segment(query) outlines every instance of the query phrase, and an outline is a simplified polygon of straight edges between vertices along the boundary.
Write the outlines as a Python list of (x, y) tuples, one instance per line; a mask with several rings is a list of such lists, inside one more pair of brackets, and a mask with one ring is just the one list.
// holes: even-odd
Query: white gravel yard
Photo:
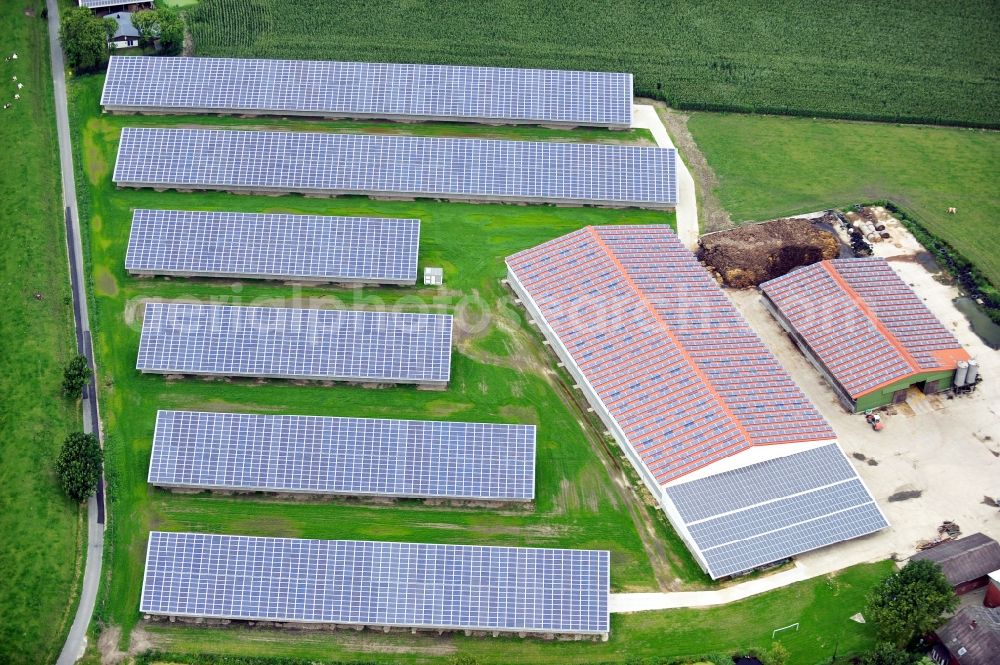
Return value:
[[(985, 498), (1000, 499), (1000, 353), (989, 348), (972, 331), (966, 319), (952, 303), (959, 294), (955, 287), (943, 284), (914, 258), (923, 247), (894, 219), (885, 220), (892, 239), (874, 245), (876, 256), (883, 256), (979, 362), (984, 379), (974, 394), (950, 399), (944, 395), (927, 396), (912, 389), (906, 403), (889, 409), (883, 432), (873, 432), (861, 416), (848, 414), (840, 405), (833, 392), (764, 309), (755, 290), (728, 293), (789, 372), (833, 425), (847, 454), (865, 457), (853, 460), (893, 526), (879, 534), (800, 557), (800, 565), (827, 568), (826, 560), (841, 567), (857, 562), (888, 557), (904, 558), (914, 553), (918, 542), (937, 537), (936, 527), (945, 519), (958, 523), (964, 535), (980, 531), (1000, 539), (1000, 510), (984, 502)], [(919, 497), (889, 501), (889, 497), (901, 492), (921, 492)]]

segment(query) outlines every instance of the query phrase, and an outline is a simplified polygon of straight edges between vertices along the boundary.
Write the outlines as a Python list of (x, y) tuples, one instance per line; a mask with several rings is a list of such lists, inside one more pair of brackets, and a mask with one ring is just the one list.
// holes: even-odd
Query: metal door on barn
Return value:
[(892, 402), (893, 404), (897, 404), (905, 402), (907, 397), (908, 389), (903, 389), (894, 392)]

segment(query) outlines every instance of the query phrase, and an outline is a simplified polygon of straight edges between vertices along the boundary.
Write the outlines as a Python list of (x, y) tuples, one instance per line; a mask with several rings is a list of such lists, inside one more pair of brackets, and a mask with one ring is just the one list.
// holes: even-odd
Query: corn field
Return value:
[(678, 108), (739, 111), (993, 127), (1000, 127), (1000, 27), (996, 0), (824, 0), (675, 2), (668, 0), (492, 0), (483, 3), (466, 0), (341, 0), (203, 0), (188, 13), (198, 55), (411, 62), (622, 71), (635, 73), (636, 94), (661, 99)]

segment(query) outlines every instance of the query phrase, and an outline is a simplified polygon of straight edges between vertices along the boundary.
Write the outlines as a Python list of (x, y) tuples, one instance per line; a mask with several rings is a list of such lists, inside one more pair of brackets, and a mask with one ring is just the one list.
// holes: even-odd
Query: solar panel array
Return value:
[(936, 352), (953, 350), (962, 348), (957, 340), (933, 314), (917, 295), (899, 276), (883, 258), (831, 260), (829, 264), (861, 299), (866, 306), (892, 334), (921, 369), (934, 369), (944, 365), (950, 369), (955, 363), (943, 363)]
[(399, 219), (229, 212), (211, 212), (139, 209), (134, 211), (125, 265), (129, 273), (138, 274), (261, 278), (399, 284), (414, 284), (416, 280), (420, 224), (417, 219)]
[(736, 574), (817, 548), (872, 533), (888, 526), (887, 520), (837, 444), (828, 445), (664, 488), (665, 500), (672, 502), (714, 579)]
[(290, 378), (368, 382), (440, 384), (449, 381), (453, 317), (449, 315), (184, 304), (180, 303), (146, 303), (136, 369), (147, 373)]
[(802, 268), (762, 284), (762, 291), (842, 387), (855, 398), (911, 375), (936, 368), (952, 369), (956, 358), (941, 359), (935, 356), (935, 352), (961, 353), (960, 345), (882, 258), (826, 261)]
[(602, 635), (608, 634), (609, 551), (290, 539), (160, 532), (150, 532), (140, 611), (152, 615), (468, 630), (570, 633)]
[(504, 501), (526, 501), (534, 499), (535, 427), (527, 425), (220, 413), (177, 411), (158, 411), (148, 482), (160, 486), (256, 491)]
[(606, 409), (657, 482), (664, 483), (755, 445), (833, 439), (832, 429), (794, 383), (696, 259), (666, 226), (616, 226), (586, 228), (507, 258), (513, 284), (535, 303), (551, 330), (595, 392)]
[(564, 203), (672, 208), (677, 202), (675, 150), (633, 146), (468, 139), (283, 132), (145, 128), (123, 129), (113, 179), (117, 186), (331, 194), (375, 194), (473, 200)]
[(632, 74), (615, 73), (436, 65), (214, 58), (111, 57), (101, 102), (108, 111), (235, 112), (257, 114), (297, 114), (317, 116), (561, 124), (628, 128), (631, 124), (632, 98)]

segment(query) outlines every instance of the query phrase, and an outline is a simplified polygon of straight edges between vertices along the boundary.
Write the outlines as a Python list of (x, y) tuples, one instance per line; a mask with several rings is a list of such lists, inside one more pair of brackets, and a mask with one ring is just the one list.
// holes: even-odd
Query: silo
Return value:
[(965, 383), (968, 385), (974, 385), (979, 374), (979, 367), (978, 362), (974, 359), (970, 359), (968, 362), (968, 370)]
[(961, 387), (965, 385), (969, 369), (969, 363), (963, 360), (957, 362), (957, 367), (954, 379), (954, 387)]

